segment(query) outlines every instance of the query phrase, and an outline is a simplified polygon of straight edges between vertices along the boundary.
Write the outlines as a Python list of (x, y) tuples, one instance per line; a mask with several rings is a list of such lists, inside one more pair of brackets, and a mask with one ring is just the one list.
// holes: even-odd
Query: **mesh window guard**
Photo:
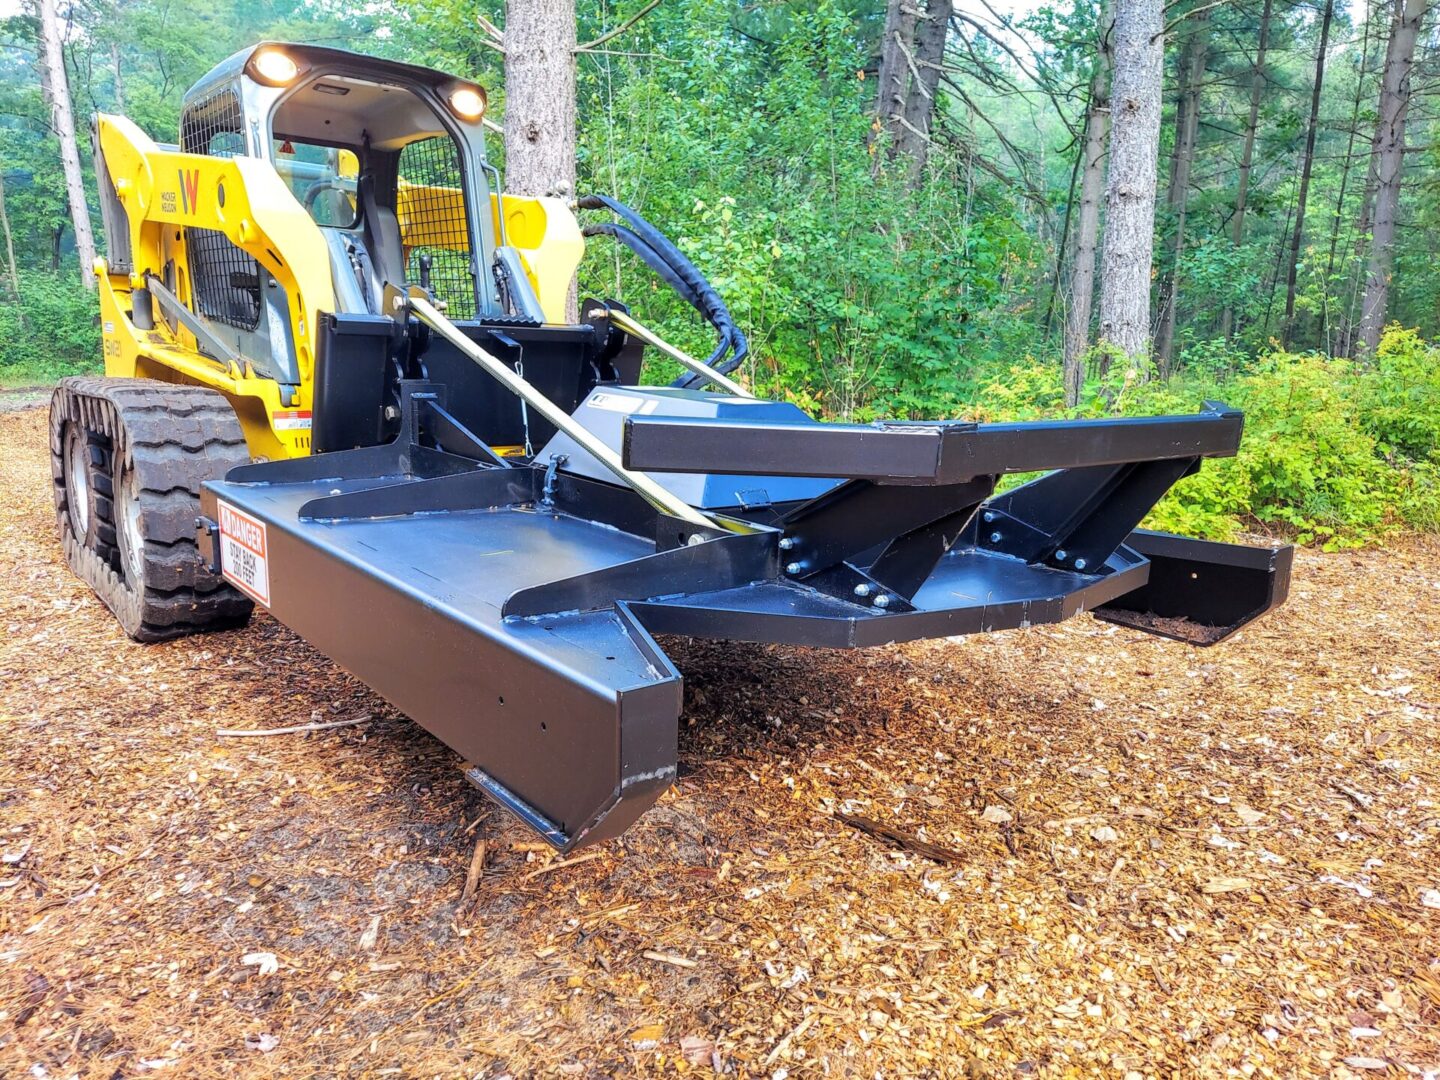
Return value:
[[(221, 231), (187, 226), (185, 236), (194, 310), (201, 316), (243, 331), (257, 330), (261, 313), (261, 269), (253, 257), (229, 241)], [(181, 145), (183, 152), (225, 158), (243, 155), (246, 149), (243, 131), (243, 116), (238, 98), (233, 91), (224, 91), (186, 111), (181, 124)], [(195, 197), (195, 193), (187, 192), (185, 198)]]
[(454, 320), (474, 318), (478, 310), (475, 281), (471, 269), (471, 249), (464, 180), (457, 145), (449, 136), (435, 136), (407, 144), (400, 153), (397, 212), (406, 252), (406, 281), (420, 282), (420, 257), (431, 257), (431, 287), (436, 297), (447, 305), (447, 315)]

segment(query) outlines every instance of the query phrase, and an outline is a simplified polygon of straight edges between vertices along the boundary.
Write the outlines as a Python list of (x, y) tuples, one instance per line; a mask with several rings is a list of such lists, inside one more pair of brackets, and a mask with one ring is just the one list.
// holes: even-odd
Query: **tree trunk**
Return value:
[(84, 287), (88, 290), (94, 289), (93, 267), (96, 253), (88, 206), (86, 202), (80, 158), (62, 50), (61, 31), (54, 0), (39, 0), (43, 56), (42, 61), (46, 70), (53, 125), (59, 138), (62, 164)]
[[(1273, 0), (1265, 0), (1259, 32), (1255, 61), (1253, 65), (1248, 118), (1238, 176), (1235, 209), (1232, 224), (1232, 243), (1237, 248), (1241, 246), (1244, 236), (1244, 225), (1260, 107), (1265, 83), (1264, 67), (1272, 16)], [(1222, 314), (1221, 331), (1228, 344), (1232, 336), (1234, 320), (1233, 304), (1227, 302)]]
[(125, 110), (124, 91), (122, 73), (121, 51), (118, 41), (112, 41), (110, 45), (110, 51), (113, 75), (114, 94), (116, 111), (123, 114)]
[(1342, 164), (1341, 178), (1332, 221), (1325, 279), (1321, 331), (1321, 348), (1332, 355), (1340, 355), (1340, 351), (1331, 340), (1331, 295), (1345, 201), (1349, 184), (1369, 56), (1372, 19), (1367, 0), (1359, 64), (1346, 149)]
[(1290, 258), (1287, 271), (1286, 307), (1282, 339), (1287, 346), (1293, 329), (1299, 264), (1309, 184), (1312, 171), (1330, 27), (1333, 18), (1334, 0), (1326, 0), (1323, 12), (1310, 109), (1296, 205), (1295, 223), (1290, 246)]
[(24, 312), (10, 223), (4, 199), (3, 167), (0, 167), (0, 227), (3, 231), (7, 257), (7, 275), (10, 282), (20, 327), (25, 328)]
[(1390, 279), (1403, 163), (1406, 112), (1409, 104), (1413, 58), (1421, 25), (1429, 0), (1404, 0), (1394, 24), (1387, 50), (1379, 103), (1379, 119), (1374, 144), (1376, 187), (1369, 267), (1361, 316), (1359, 342), (1367, 355), (1373, 355), (1378, 346), (1388, 308)]
[(574, 197), (576, 184), (576, 17), (574, 0), (509, 0), (504, 33), (505, 61), (505, 110), (506, 190), (517, 195)]
[(1114, 29), (1114, 75), (1111, 91), (1112, 107), (1102, 265), (1100, 338), (1124, 356), (1133, 367), (1147, 354), (1149, 346), (1149, 303), (1160, 120), (1163, 51), (1163, 0), (1126, 0), (1118, 5)]
[(1100, 40), (1091, 81), (1084, 142), (1081, 149), (1081, 190), (1075, 254), (1070, 283), (1070, 296), (1064, 340), (1064, 389), (1066, 407), (1078, 405), (1084, 378), (1084, 362), (1089, 343), (1089, 331), (1093, 306), (1096, 249), (1099, 230), (1100, 206), (1104, 188), (1105, 140), (1109, 122), (1109, 89), (1113, 3), (1107, 3), (1100, 30)]
[[(508, 0), (504, 36), (505, 64), (505, 190), (515, 195), (576, 197), (576, 16), (574, 0)], [(567, 322), (578, 321), (576, 282), (572, 278), (567, 297)]]
[(1162, 376), (1168, 376), (1172, 367), (1175, 331), (1181, 282), (1181, 265), (1184, 249), (1189, 187), (1197, 142), (1201, 87), (1207, 67), (1210, 11), (1203, 10), (1196, 13), (1188, 36), (1185, 62), (1183, 66), (1183, 92), (1177, 109), (1175, 154), (1168, 193), (1168, 202), (1174, 217), (1174, 232), (1170, 271), (1161, 292), (1156, 354)]
[(953, 7), (953, 0), (929, 0), (924, 18), (916, 27), (914, 55), (918, 76), (912, 73), (903, 113), (903, 119), (896, 146), (909, 157), (906, 166), (908, 187), (918, 186), (926, 164), (934, 115), (938, 104), (938, 91), (948, 30)]
[[(910, 75), (910, 63), (916, 35), (917, 15), (909, 0), (888, 0), (881, 49), (876, 108), (879, 130), (890, 135), (890, 150), (892, 154), (900, 141), (903, 130), (900, 121), (904, 118)], [(877, 153), (872, 166), (878, 171), (882, 159)]]

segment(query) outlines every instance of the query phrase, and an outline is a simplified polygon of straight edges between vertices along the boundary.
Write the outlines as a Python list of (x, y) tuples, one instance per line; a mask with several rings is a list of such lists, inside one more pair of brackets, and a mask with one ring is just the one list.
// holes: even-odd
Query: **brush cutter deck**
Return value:
[[(1195, 416), (1037, 424), (889, 424), (863, 426), (723, 418), (734, 398), (694, 391), (605, 385), (596, 389), (532, 462), (498, 459), (449, 414), (440, 383), (403, 382), (400, 436), (388, 444), (237, 468), (202, 493), (201, 542), (212, 563), (282, 620), (464, 756), (472, 780), (561, 851), (619, 834), (656, 800), (674, 778), (681, 680), (650, 632), (761, 642), (851, 647), (1052, 623), (1086, 610), (1153, 632), (1210, 644), (1284, 600), (1290, 552), (1239, 548), (1134, 531), (1149, 507), (1204, 457), (1235, 453), (1241, 416), (1211, 403)], [(639, 467), (667, 498), (669, 480), (702, 503), (731, 502), (679, 515), (655, 506), (650, 489), (617, 482)], [(623, 419), (599, 435), (574, 429), (603, 394)], [(1048, 466), (1060, 469), (994, 496), (999, 474)], [(576, 440), (618, 443), (614, 462), (596, 462)]]

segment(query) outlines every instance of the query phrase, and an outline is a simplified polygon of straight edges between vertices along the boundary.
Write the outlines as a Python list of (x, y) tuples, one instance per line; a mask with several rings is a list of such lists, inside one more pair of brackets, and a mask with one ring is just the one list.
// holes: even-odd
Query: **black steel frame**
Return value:
[[(1055, 622), (1084, 610), (1149, 632), (1212, 644), (1285, 599), (1290, 553), (1138, 532), (1136, 526), (1176, 480), (1238, 447), (1243, 418), (1215, 402), (1191, 416), (1021, 424), (788, 425), (631, 416), (624, 431), (624, 461), (645, 471), (844, 477), (824, 495), (801, 504), (731, 511), (707, 529), (657, 511), (630, 489), (568, 473), (556, 464), (499, 458), (448, 409), (444, 384), (403, 380), (398, 437), (392, 443), (238, 468), (202, 493), (201, 545), (213, 553), (217, 502), (224, 501), (265, 523), (270, 532), (272, 612), (467, 757), (474, 782), (562, 851), (620, 832), (654, 801), (674, 777), (680, 678), (649, 633), (846, 647)], [(1003, 473), (1057, 469), (996, 496)]]

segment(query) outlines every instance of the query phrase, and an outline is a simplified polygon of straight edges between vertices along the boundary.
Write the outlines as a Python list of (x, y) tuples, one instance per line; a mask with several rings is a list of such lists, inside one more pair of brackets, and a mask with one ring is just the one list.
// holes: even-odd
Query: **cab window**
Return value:
[(358, 160), (353, 150), (308, 143), (288, 138), (278, 137), (272, 140), (272, 158), (278, 173), (318, 225), (351, 229), (357, 221), (356, 181)]
[(448, 134), (413, 140), (399, 154), (396, 207), (405, 251), (407, 281), (421, 281), (420, 259), (431, 260), (430, 280), (435, 296), (446, 303), (451, 318), (473, 318), (477, 312), (476, 290), (471, 257), (470, 230), (459, 146)]

